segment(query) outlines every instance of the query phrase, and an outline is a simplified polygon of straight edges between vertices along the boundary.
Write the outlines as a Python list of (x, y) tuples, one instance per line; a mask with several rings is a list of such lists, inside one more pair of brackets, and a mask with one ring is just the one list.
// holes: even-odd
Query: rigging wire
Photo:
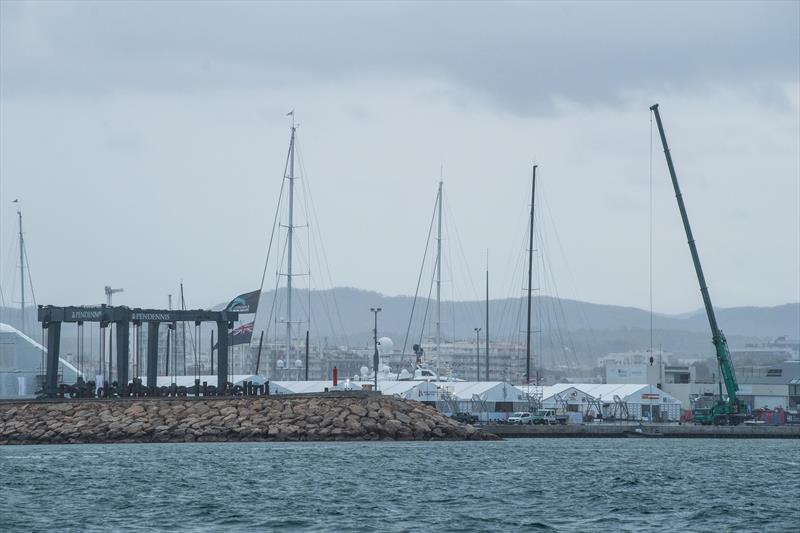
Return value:
[[(426, 302), (425, 312), (422, 318), (422, 327), (420, 332), (419, 341), (420, 346), (422, 345), (424, 334), (425, 328), (428, 318), (428, 313), (430, 309), (430, 305), (432, 301), (432, 291), (435, 284), (436, 278), (436, 268), (434, 267), (431, 274), (431, 282), (429, 286), (429, 292), (427, 297)], [(429, 328), (430, 328), (430, 324), (427, 324)], [(438, 352), (437, 357), (438, 359)]]
[[(450, 297), (448, 302), (450, 314), (451, 338), (454, 343), (456, 339), (455, 293), (455, 287), (454, 282), (455, 278), (453, 270), (453, 261), (449, 260), (453, 256), (451, 246), (451, 239), (449, 239), (450, 232), (446, 217), (443, 214), (444, 228), (444, 234), (449, 238), (442, 238), (445, 242), (446, 252), (443, 256), (443, 262), (445, 266), (445, 270), (450, 277), (444, 281), (449, 288)], [(440, 315), (439, 320), (443, 322)]]
[[(282, 200), (287, 176), (286, 176), (288, 169), (292, 146), (290, 145), (286, 157), (284, 170), (275, 210), (272, 227), (268, 244), (267, 251), (262, 272), (262, 277), (259, 286), (259, 300), (260, 302), (268, 267), (276, 233), (279, 227), (278, 219), (281, 213)], [(258, 317), (258, 306), (256, 312), (253, 318), (254, 330)], [(273, 305), (277, 295), (277, 283), (273, 299)], [(268, 332), (270, 322), (268, 320), (267, 325)], [(211, 355), (213, 362), (213, 352)]]
[[(323, 284), (325, 283), (324, 274), (327, 274), (329, 287), (331, 288), (331, 297), (334, 309), (339, 322), (339, 326), (346, 339), (349, 337), (343, 321), (341, 312), (335, 292), (333, 289), (334, 286), (329, 264), (325, 243), (321, 233), (321, 226), (317, 215), (317, 211), (310, 185), (304, 186), (307, 191), (308, 202), (311, 207), (310, 213), (313, 218), (314, 226), (316, 230), (322, 257), (321, 263), (325, 268), (322, 277)], [(298, 146), (297, 150), (298, 156), (298, 160), (302, 174), (307, 182), (304, 159), (302, 152)], [(316, 250), (316, 241), (313, 242)], [(332, 333), (335, 334), (332, 327)]]
[[(543, 252), (543, 275), (547, 276), (552, 285), (552, 294), (549, 299), (555, 319), (555, 331), (559, 338), (560, 352), (566, 351), (572, 355), (572, 361), (568, 357), (564, 357), (564, 361), (568, 367), (572, 364), (576, 367), (580, 366), (579, 362), (575, 353), (575, 348), (571, 333), (569, 329), (562, 298), (560, 297), (552, 266)], [(559, 324), (559, 317), (561, 321)]]
[[(267, 253), (262, 274), (262, 278), (260, 284), (260, 291), (263, 290), (264, 283), (268, 266), (268, 263), (276, 230), (278, 226), (277, 222), (280, 211), (286, 179), (287, 179), (286, 174), (288, 169), (290, 153), (287, 153), (283, 180), (281, 181), (281, 185), (278, 196), (278, 201), (276, 206), (272, 229), (268, 246)], [(291, 152), (291, 146), (288, 151)]]
[[(297, 137), (295, 137), (295, 154), (297, 158), (299, 175), (294, 178), (300, 180), (302, 203), (302, 207), (305, 221), (306, 237), (308, 244), (308, 249), (305, 255), (301, 243), (297, 242), (298, 262), (298, 266), (302, 266), (305, 259), (306, 273), (301, 276), (306, 277), (307, 301), (307, 308), (305, 308), (307, 330), (310, 331), (312, 320), (311, 289), (312, 288), (311, 275), (311, 269), (312, 255), (314, 251), (315, 242), (312, 238), (310, 215), (308, 203), (309, 188), (306, 183), (307, 182), (306, 173), (300, 153)], [(305, 303), (300, 299), (301, 312)]]
[[(16, 243), (12, 246), (13, 252), (14, 261), (9, 261), (8, 265), (12, 265), (6, 269), (11, 271), (11, 281), (12, 279), (10, 296), (12, 299), (12, 307), (15, 302), (13, 301), (14, 295), (16, 291), (16, 284), (18, 276), (16, 274), (16, 258), (19, 254), (18, 253), (19, 250), (18, 243)], [(12, 257), (10, 255), (6, 257)], [(19, 266), (22, 268), (22, 265)], [(6, 274), (8, 275), (8, 271)]]
[[(542, 183), (542, 203), (549, 222), (549, 232), (555, 239), (562, 265), (562, 270), (566, 273), (568, 281), (575, 291), (577, 286), (559, 235), (557, 225), (548, 201), (547, 188), (547, 182)], [(581, 320), (588, 333), (589, 338), (585, 340), (585, 353), (590, 354), (592, 351), (590, 341), (595, 338), (595, 332), (585, 312), (585, 303), (576, 301), (575, 305), (577, 310), (579, 320)]]
[[(564, 307), (564, 302), (560, 295), (555, 275), (555, 271), (552, 266), (551, 256), (543, 228), (544, 224), (540, 220), (538, 240), (541, 251), (540, 256), (542, 263), (542, 276), (545, 282), (552, 286), (550, 307), (554, 314), (556, 332), (558, 336), (560, 345), (558, 352), (570, 354), (572, 358), (565, 356), (563, 360), (568, 367), (573, 364), (576, 369), (580, 365)], [(547, 234), (552, 233), (557, 236), (554, 220), (549, 227)], [(545, 210), (551, 221), (553, 220), (552, 213), (549, 207)], [(546, 194), (541, 194), (541, 198), (546, 200)]]
[[(16, 276), (15, 268), (16, 264), (16, 260), (7, 262), (6, 269), (3, 273), (2, 279), (6, 281), (1, 284), (8, 286), (7, 280), (11, 275), (12, 283), (12, 290), (9, 294), (9, 296), (13, 301), (13, 296), (15, 288)], [(17, 249), (18, 241), (14, 238), (10, 243), (8, 249), (9, 250), (5, 257), (12, 257), (16, 258), (18, 256)], [(14, 304), (11, 300), (10, 304)]]
[[(280, 282), (280, 273), (276, 271), (276, 277), (275, 286), (272, 293), (272, 302), (270, 308), (270, 313), (265, 326), (265, 334), (269, 343), (269, 338), (270, 328), (272, 324), (273, 316), (276, 320), (275, 336), (276, 334), (275, 342), (276, 346), (278, 342), (277, 325), (277, 316), (275, 312), (279, 300), (278, 295), (278, 289)], [(284, 242), (283, 250), (280, 260), (281, 264), (285, 256), (288, 243), (288, 237)]]
[[(311, 265), (312, 255), (318, 264), (324, 264), (330, 279), (330, 272), (326, 256), (320, 250), (322, 239), (316, 224), (314, 226), (315, 232), (311, 231), (312, 224), (310, 220), (312, 216), (317, 219), (313, 203), (311, 204), (311, 192), (306, 173), (303, 159), (298, 147), (296, 148), (301, 175), (305, 178), (301, 181), (303, 193), (303, 201), (307, 223), (309, 247), (308, 252), (308, 305), (309, 327), (311, 320), (311, 316), (313, 308), (311, 301), (312, 280), (311, 275)], [(335, 297), (335, 293), (332, 292), (332, 278), (331, 282), (331, 294), (326, 291), (326, 281), (324, 275), (325, 271), (321, 270), (320, 280), (321, 284), (317, 296), (327, 323), (331, 336), (336, 344), (342, 344), (331, 312), (331, 306), (328, 300), (332, 299), (338, 317), (340, 330), (346, 335), (346, 331), (344, 327)]]
[(421, 264), (417, 282), (408, 324), (404, 339), (400, 363), (398, 369), (398, 379), (403, 365), (414, 314), (418, 297), (419, 290), (424, 270), (426, 260), (431, 239), (432, 231), (436, 214), (436, 208), (438, 204), (438, 192), (437, 197), (434, 203), (434, 207), (424, 250), (422, 264)]
[[(472, 290), (475, 306), (468, 306), (466, 307), (469, 320), (473, 323), (482, 324), (484, 318), (482, 304), (482, 299), (476, 287), (469, 265), (463, 246), (453, 212), (447, 197), (443, 198), (446, 210), (449, 216), (445, 218), (445, 227), (448, 237), (454, 237), (456, 249), (460, 255), (458, 263), (462, 268), (459, 274), (465, 274)], [(448, 263), (451, 274), (451, 292), (453, 296), (451, 300), (451, 306), (454, 306), (456, 289), (455, 284), (456, 277), (452, 274), (452, 261), (448, 260)], [(448, 241), (448, 257), (455, 257), (450, 246)], [(455, 322), (453, 325), (454, 340), (456, 338), (455, 333)], [(455, 312), (453, 316), (455, 320)]]
[(649, 165), (649, 308), (649, 320), (650, 324), (649, 339), (649, 349), (650, 357), (653, 357), (653, 113), (649, 111), (650, 121)]

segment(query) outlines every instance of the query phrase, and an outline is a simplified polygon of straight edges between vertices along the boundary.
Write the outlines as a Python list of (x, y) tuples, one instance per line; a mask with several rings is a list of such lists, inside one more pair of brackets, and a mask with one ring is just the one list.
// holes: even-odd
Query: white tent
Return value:
[(483, 382), (464, 381), (462, 382), (438, 382), (440, 398), (438, 407), (440, 411), (449, 414), (456, 412), (464, 412), (476, 414), (483, 419), (493, 420), (504, 419), (522, 402), (526, 402), (527, 398), (521, 390), (506, 382), (494, 381)]
[(585, 413), (592, 409), (589, 404), (589, 400), (596, 400), (601, 403), (605, 413), (616, 402), (615, 398), (626, 404), (631, 420), (638, 420), (660, 418), (666, 420), (675, 421), (680, 419), (681, 411), (681, 402), (653, 385), (643, 384), (557, 384), (552, 386), (544, 387), (542, 401), (545, 408), (557, 408), (567, 404), (567, 411), (576, 411)]
[[(42, 345), (12, 326), (0, 322), (0, 397), (12, 398), (17, 397), (33, 397), (39, 387), (37, 379), (42, 373), (42, 361), (48, 350)], [(79, 374), (79, 370), (60, 356), (59, 365), (60, 382), (71, 384), (75, 383)]]
[[(156, 383), (157, 387), (170, 386), (174, 383), (178, 386), (190, 387), (195, 385), (195, 376), (189, 375), (184, 375), (180, 376), (157, 376)], [(252, 382), (255, 385), (263, 385), (266, 381), (263, 377), (256, 375), (229, 375), (227, 380), (235, 385), (241, 385), (246, 381)], [(198, 378), (201, 385), (205, 382), (210, 386), (216, 386), (218, 382), (217, 375), (203, 375)], [(146, 383), (145, 379), (142, 381)]]
[[(270, 394), (278, 394), (322, 393), (326, 390), (333, 391), (362, 390), (364, 385), (373, 385), (372, 381), (355, 381), (347, 379), (339, 382), (337, 386), (333, 387), (332, 381), (278, 381), (270, 382)], [(384, 395), (399, 396), (406, 399), (431, 402), (436, 402), (438, 390), (435, 383), (423, 381), (412, 381), (378, 380), (378, 391)]]
[(270, 394), (291, 394), (314, 393), (320, 393), (326, 390), (330, 391), (339, 390), (362, 390), (362, 383), (365, 384), (368, 382), (359, 382), (348, 380), (339, 381), (338, 385), (335, 388), (331, 380), (316, 380), (312, 381), (270, 381)]
[(492, 402), (516, 402), (525, 401), (525, 397), (522, 391), (508, 383), (500, 381), (466, 381), (458, 382), (455, 381), (451, 382), (441, 382), (435, 383), (443, 391), (452, 395), (459, 400), (467, 401), (472, 400), (474, 395), (479, 396), (481, 400)]
[(415, 381), (409, 380), (407, 381), (390, 381), (378, 382), (378, 390), (385, 395), (396, 395), (402, 398), (410, 400), (415, 400), (423, 402), (436, 402), (439, 390), (435, 382), (423, 381)]

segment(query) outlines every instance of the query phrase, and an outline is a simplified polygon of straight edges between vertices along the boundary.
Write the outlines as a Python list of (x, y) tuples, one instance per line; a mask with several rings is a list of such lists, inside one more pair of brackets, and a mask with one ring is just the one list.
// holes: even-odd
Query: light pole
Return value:
[(474, 329), (476, 333), (476, 381), (480, 381), (480, 334), (481, 328), (475, 327)]
[(382, 310), (379, 306), (378, 308), (370, 308), (370, 310), (374, 315), (374, 327), (373, 331), (374, 349), (373, 363), (374, 377), (374, 388), (376, 392), (378, 389), (378, 377), (379, 355), (377, 345), (377, 314)]

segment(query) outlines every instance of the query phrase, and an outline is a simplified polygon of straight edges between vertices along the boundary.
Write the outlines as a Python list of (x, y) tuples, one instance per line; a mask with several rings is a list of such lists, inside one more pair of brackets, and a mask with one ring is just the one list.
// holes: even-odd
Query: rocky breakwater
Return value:
[(107, 400), (77, 400), (58, 402), (0, 402), (0, 444), (157, 442), (391, 440), (483, 440), (497, 437), (443, 416), (433, 408), (419, 402), (365, 394), (342, 395), (336, 393), (327, 395), (250, 398)]

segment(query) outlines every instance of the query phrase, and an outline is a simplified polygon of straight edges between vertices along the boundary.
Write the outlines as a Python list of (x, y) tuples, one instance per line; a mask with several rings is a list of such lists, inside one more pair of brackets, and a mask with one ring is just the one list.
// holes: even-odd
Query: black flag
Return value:
[[(250, 322), (242, 325), (234, 329), (230, 334), (230, 346), (245, 344), (249, 344), (251, 341), (254, 327), (254, 323)], [(217, 349), (217, 344), (214, 344), (214, 349)]]
[(243, 314), (249, 314), (256, 313), (259, 301), (260, 291), (258, 290), (239, 295), (235, 298), (227, 305), (226, 310), (231, 312), (235, 312)]

